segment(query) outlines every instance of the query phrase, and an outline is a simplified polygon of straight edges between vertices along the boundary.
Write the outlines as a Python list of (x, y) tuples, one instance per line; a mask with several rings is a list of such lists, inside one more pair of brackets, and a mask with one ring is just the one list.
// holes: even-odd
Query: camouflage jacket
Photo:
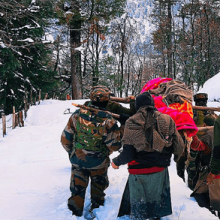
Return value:
[(89, 112), (92, 116), (96, 117), (94, 112), (90, 112), (87, 110), (81, 109), (74, 112), (71, 116), (65, 128), (62, 133), (61, 138), (61, 143), (64, 148), (69, 154), (71, 163), (75, 166), (79, 166), (80, 168), (93, 169), (99, 169), (108, 166), (110, 162), (109, 158), (109, 154), (113, 151), (117, 151), (121, 147), (121, 143), (120, 132), (115, 119), (114, 119), (109, 115), (105, 118), (103, 124), (104, 128), (102, 134), (101, 145), (105, 145), (107, 154), (103, 156), (100, 152), (96, 152), (89, 150), (75, 148), (77, 142), (76, 138), (78, 129), (77, 124), (79, 117), (79, 110), (85, 114)]
[(135, 101), (133, 100), (131, 100), (130, 104), (130, 108), (127, 108), (123, 106), (119, 103), (114, 101), (109, 100), (108, 103), (108, 104), (106, 108), (111, 112), (116, 113), (114, 114), (119, 114), (121, 113), (126, 114), (130, 116), (131, 116), (136, 113), (135, 106)]
[[(130, 116), (131, 116), (136, 113), (135, 106), (135, 101), (133, 100), (131, 100), (130, 104), (130, 108), (127, 108), (123, 106), (120, 103), (110, 100), (109, 99), (106, 109), (111, 112), (117, 114), (126, 114)], [(83, 104), (87, 106), (88, 106), (90, 102), (91, 101), (87, 101)]]
[[(130, 116), (134, 115), (136, 113), (135, 104), (135, 100), (131, 100), (130, 103), (130, 108), (127, 108), (120, 104), (120, 103), (110, 100), (109, 100), (107, 105), (106, 108), (109, 111), (116, 114), (126, 114)], [(121, 137), (121, 139), (124, 133), (124, 125), (120, 125), (120, 129)], [(87, 106), (91, 104), (91, 102), (89, 101), (88, 101), (83, 104)], [(121, 123), (119, 119), (117, 118), (114, 119), (117, 120)]]

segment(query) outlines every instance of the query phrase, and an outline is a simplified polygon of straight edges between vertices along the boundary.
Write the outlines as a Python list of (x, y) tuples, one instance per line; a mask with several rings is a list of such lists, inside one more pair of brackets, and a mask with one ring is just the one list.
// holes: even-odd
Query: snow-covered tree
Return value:
[[(95, 85), (99, 82), (101, 76), (103, 75), (104, 69), (102, 52), (104, 47), (104, 43), (107, 33), (107, 24), (113, 19), (123, 13), (124, 8), (125, 0), (109, 0), (105, 1), (95, 0), (71, 1), (59, 0), (57, 6), (57, 13), (59, 14), (60, 22), (67, 25), (69, 29), (69, 35), (71, 62), (71, 78), (72, 94), (73, 100), (83, 96), (85, 91), (86, 94), (88, 82), (90, 86)], [(82, 84), (81, 88), (79, 88), (78, 84)]]
[(23, 108), (23, 99), (29, 95), (30, 91), (36, 94), (41, 89), (43, 93), (48, 92), (55, 81), (53, 80), (54, 72), (48, 64), (50, 60), (48, 55), (51, 51), (49, 47), (51, 43), (45, 34), (50, 20), (55, 15), (53, 12), (53, 0), (49, 1), (38, 0), (22, 0), (18, 1), (14, 0), (9, 1), (5, 0), (0, 1), (0, 74), (0, 104), (6, 113), (7, 114), (12, 111), (12, 106), (15, 106), (17, 111)]

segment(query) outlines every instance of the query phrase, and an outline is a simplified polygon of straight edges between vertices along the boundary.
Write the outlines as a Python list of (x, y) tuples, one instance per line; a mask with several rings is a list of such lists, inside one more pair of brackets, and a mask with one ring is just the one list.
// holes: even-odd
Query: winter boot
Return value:
[(74, 215), (80, 217), (82, 216), (82, 212), (81, 212), (77, 210), (76, 210), (74, 206), (70, 204), (68, 204), (68, 208), (71, 212), (72, 210), (72, 215)]

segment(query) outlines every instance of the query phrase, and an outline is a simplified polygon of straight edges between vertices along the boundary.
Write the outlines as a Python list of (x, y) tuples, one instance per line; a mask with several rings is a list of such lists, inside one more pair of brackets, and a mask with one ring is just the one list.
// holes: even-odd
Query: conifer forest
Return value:
[(31, 102), (38, 97), (40, 91), (42, 98), (46, 93), (49, 98), (65, 99), (68, 93), (72, 99), (82, 99), (87, 98), (91, 87), (100, 84), (109, 87), (116, 96), (121, 97), (131, 95), (137, 95), (146, 82), (156, 77), (168, 77), (182, 81), (196, 92), (210, 78), (219, 73), (220, 67), (220, 1), (215, 0), (88, 0), (6, 0), (0, 0), (0, 113), (10, 114), (14, 105), (17, 111), (24, 109), (24, 102)]

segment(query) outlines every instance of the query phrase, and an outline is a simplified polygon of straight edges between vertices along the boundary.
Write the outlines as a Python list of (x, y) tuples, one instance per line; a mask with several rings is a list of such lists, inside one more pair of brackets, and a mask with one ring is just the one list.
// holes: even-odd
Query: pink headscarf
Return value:
[(142, 93), (149, 90), (158, 88), (158, 85), (163, 82), (163, 83), (166, 82), (170, 81), (173, 79), (171, 78), (163, 78), (159, 77), (154, 79), (153, 79), (147, 82), (143, 87), (141, 91), (141, 93)]

